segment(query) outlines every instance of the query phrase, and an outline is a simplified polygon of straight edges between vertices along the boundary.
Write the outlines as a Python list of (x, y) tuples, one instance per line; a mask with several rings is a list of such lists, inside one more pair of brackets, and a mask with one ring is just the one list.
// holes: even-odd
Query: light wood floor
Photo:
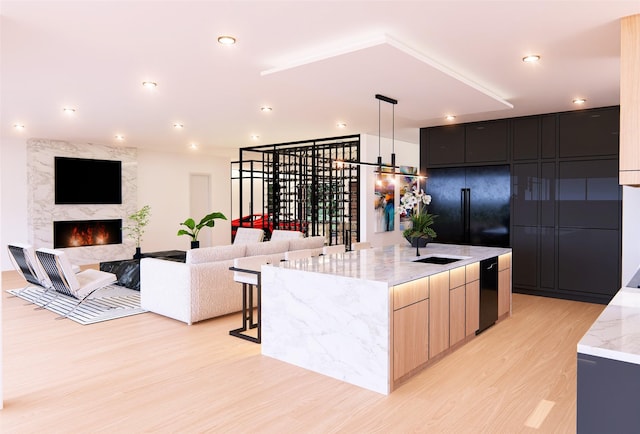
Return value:
[(451, 433), (575, 433), (576, 393), (576, 344), (605, 306), (514, 294), (512, 318), (505, 320), (409, 381), (387, 397), (260, 355), (260, 346), (228, 335), (228, 331), (241, 325), (238, 313), (189, 326), (151, 313), (85, 326), (67, 320), (55, 321), (53, 312), (37, 311), (20, 299), (8, 297), (4, 290), (21, 286), (13, 271), (3, 273), (4, 409), (0, 411), (0, 433), (134, 433), (138, 432), (211, 433), (328, 433), (404, 433), (408, 432)]

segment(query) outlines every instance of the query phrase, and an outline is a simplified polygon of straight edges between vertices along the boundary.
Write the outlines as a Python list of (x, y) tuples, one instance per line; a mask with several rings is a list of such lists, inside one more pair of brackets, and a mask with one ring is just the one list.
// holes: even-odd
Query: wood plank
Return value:
[(466, 281), (466, 270), (464, 266), (460, 267), (449, 270), (449, 285), (450, 289), (456, 288), (464, 285)]
[(640, 121), (640, 78), (640, 14), (621, 18), (620, 87), (620, 156), (619, 160), (620, 174), (619, 182), (623, 185), (640, 185)]
[(498, 318), (511, 313), (511, 269), (510, 268), (498, 271)]
[[(3, 291), (4, 408), (0, 413), (2, 432), (12, 433), (61, 431), (68, 432), (310, 432), (530, 432), (523, 425), (543, 399), (556, 403), (541, 423), (538, 432), (576, 432), (576, 345), (603, 309), (602, 305), (518, 294), (513, 295), (513, 317), (497, 324), (400, 386), (391, 396), (385, 396), (260, 355), (260, 346), (228, 335), (228, 330), (240, 326), (240, 313), (189, 325), (150, 313), (83, 327), (71, 321), (56, 321), (53, 313), (35, 310), (21, 299), (11, 298)], [(12, 272), (2, 273), (4, 290), (21, 286), (23, 281)]]
[(475, 281), (467, 283), (465, 287), (466, 303), (465, 309), (466, 311), (466, 328), (465, 332), (466, 336), (472, 336), (479, 328), (479, 280), (475, 280)]
[(441, 353), (449, 347), (449, 271), (433, 275), (429, 277), (430, 297), (429, 334), (429, 357), (431, 358)]
[(511, 268), (511, 260), (512, 254), (510, 253), (505, 253), (507, 254), (500, 255), (498, 258), (498, 270), (504, 270), (508, 268)]
[(394, 369), (394, 380), (398, 379), (417, 367), (427, 362), (428, 358), (428, 330), (429, 302), (427, 299), (395, 311), (393, 315), (394, 329), (394, 359), (393, 363)]
[(452, 346), (464, 339), (466, 335), (466, 315), (465, 306), (466, 302), (465, 289), (464, 285), (450, 290), (450, 313), (449, 317), (450, 339), (450, 346)]
[(394, 286), (393, 291), (393, 304), (394, 310), (396, 310), (409, 305), (428, 298), (429, 287), (428, 282), (428, 278), (419, 279)]
[(466, 266), (466, 283), (468, 283), (474, 281), (479, 280), (480, 276), (480, 262), (476, 262)]

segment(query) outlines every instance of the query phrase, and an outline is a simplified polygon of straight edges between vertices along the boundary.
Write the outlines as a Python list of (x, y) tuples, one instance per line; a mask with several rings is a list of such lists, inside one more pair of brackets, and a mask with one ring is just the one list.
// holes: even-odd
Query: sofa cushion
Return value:
[(281, 241), (271, 241), (259, 243), (247, 244), (245, 256), (270, 255), (279, 253), (283, 253), (288, 250), (289, 246), (289, 240), (283, 240)]
[(196, 264), (210, 262), (214, 262), (232, 259), (245, 256), (246, 249), (246, 245), (228, 245), (224, 246), (217, 246), (188, 250), (186, 254), (186, 263)]
[(324, 246), (325, 240), (325, 236), (312, 236), (307, 238), (297, 239), (293, 239), (289, 240), (289, 250), (314, 249), (320, 249)]

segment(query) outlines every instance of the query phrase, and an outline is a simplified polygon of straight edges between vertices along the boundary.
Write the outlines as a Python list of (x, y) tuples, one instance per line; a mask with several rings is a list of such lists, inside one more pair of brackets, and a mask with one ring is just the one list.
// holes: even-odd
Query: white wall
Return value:
[[(395, 213), (394, 231), (375, 233), (375, 225), (376, 217), (374, 208), (375, 196), (374, 192), (376, 178), (373, 166), (361, 166), (360, 177), (360, 195), (361, 199), (360, 212), (366, 218), (362, 221), (361, 236), (361, 241), (369, 241), (374, 246), (379, 246), (402, 243), (408, 244), (399, 228), (399, 215)], [(394, 145), (396, 156), (396, 165), (412, 166), (419, 169), (419, 144), (396, 141)], [(379, 141), (378, 136), (365, 135), (361, 137), (361, 161), (372, 163), (377, 161)], [(383, 138), (380, 141), (380, 154), (384, 163), (389, 165), (392, 148), (391, 140)], [(399, 203), (399, 189), (396, 184), (395, 201), (396, 209)]]
[(197, 221), (204, 216), (189, 216), (189, 186), (191, 173), (211, 175), (211, 212), (215, 211), (222, 212), (229, 220), (216, 220), (215, 228), (203, 228), (199, 236), (200, 240), (211, 239), (212, 245), (230, 244), (231, 199), (230, 192), (230, 159), (226, 157), (216, 157), (198, 154), (180, 154), (156, 152), (145, 150), (138, 150), (138, 206), (147, 205), (151, 206), (151, 217), (141, 244), (142, 252), (169, 250), (189, 250), (190, 240), (188, 236), (177, 236), (177, 232), (180, 228), (180, 223), (190, 217)]
[(9, 270), (14, 269), (7, 254), (6, 244), (13, 241), (18, 242), (27, 242), (27, 231), (28, 220), (27, 209), (28, 194), (27, 187), (27, 173), (26, 140), (3, 140), (0, 149), (1, 158), (0, 165), (0, 239), (2, 244), (0, 250), (2, 270)]
[(623, 236), (622, 245), (622, 277), (621, 281), (623, 286), (627, 284), (630, 279), (640, 266), (640, 188), (634, 187), (625, 187), (623, 189), (623, 211), (622, 232)]

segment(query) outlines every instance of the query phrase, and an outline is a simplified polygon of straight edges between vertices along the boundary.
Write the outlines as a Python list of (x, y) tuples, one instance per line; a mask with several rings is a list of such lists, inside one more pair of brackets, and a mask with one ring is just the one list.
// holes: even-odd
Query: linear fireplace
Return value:
[(114, 244), (122, 244), (122, 219), (111, 219), (109, 220), (88, 220), (66, 221), (54, 221), (54, 248), (61, 248), (87, 246)]

